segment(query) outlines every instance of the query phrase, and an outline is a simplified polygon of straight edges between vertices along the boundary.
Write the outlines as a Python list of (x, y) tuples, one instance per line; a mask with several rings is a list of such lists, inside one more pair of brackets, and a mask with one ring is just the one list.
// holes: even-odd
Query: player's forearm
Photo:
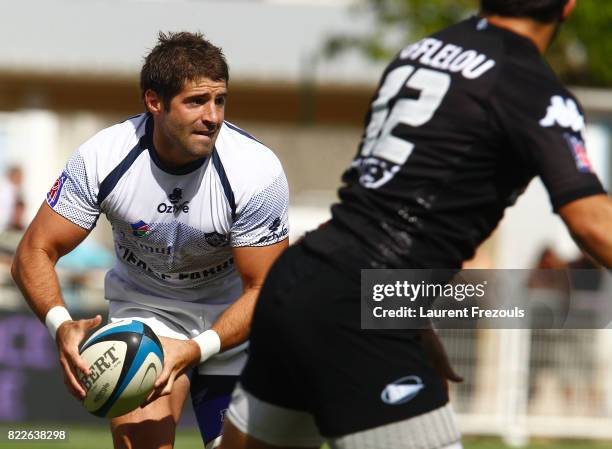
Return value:
[(221, 343), (221, 351), (227, 350), (240, 344), (247, 340), (249, 336), (251, 327), (251, 322), (256, 302), (260, 289), (259, 287), (252, 287), (245, 290), (241, 297), (223, 312), (211, 327), (219, 336)]
[(607, 207), (603, 210), (598, 210), (590, 217), (583, 221), (578, 225), (570, 226), (570, 231), (577, 244), (585, 251), (605, 267), (612, 268), (612, 234), (609, 229), (612, 229), (612, 207)]
[(612, 200), (605, 194), (590, 196), (573, 201), (559, 208), (559, 214), (563, 219), (576, 243), (595, 259), (608, 268), (612, 268), (612, 232)]
[(20, 247), (15, 256), (11, 269), (12, 276), (30, 307), (42, 322), (44, 322), (46, 314), (53, 306), (64, 304), (61, 294), (59, 282), (54, 267), (56, 261), (52, 259), (47, 252), (41, 249), (33, 249)]
[(579, 235), (572, 233), (573, 238), (580, 247), (592, 257), (608, 269), (612, 269), (612, 234), (603, 232), (603, 230), (595, 230), (588, 234)]

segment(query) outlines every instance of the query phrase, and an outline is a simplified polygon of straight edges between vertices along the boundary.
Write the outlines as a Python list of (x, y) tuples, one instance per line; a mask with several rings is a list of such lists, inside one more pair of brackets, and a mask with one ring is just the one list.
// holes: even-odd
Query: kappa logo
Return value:
[(573, 99), (559, 96), (553, 96), (551, 99), (551, 104), (547, 107), (546, 116), (539, 122), (542, 127), (551, 127), (557, 125), (563, 128), (570, 128), (575, 132), (579, 132), (584, 128), (585, 124), (584, 118), (580, 112), (576, 103)]
[(399, 379), (385, 386), (381, 394), (381, 400), (385, 403), (391, 405), (398, 405), (406, 403), (415, 398), (422, 389), (426, 388), (420, 377), (412, 375), (414, 376), (407, 376)]
[(63, 171), (59, 178), (55, 182), (50, 190), (47, 194), (47, 201), (50, 207), (54, 207), (57, 203), (64, 185), (67, 178), (67, 174)]

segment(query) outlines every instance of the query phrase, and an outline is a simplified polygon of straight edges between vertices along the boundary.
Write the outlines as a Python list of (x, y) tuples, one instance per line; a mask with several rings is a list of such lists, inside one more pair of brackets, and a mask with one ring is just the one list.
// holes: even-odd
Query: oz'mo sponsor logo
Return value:
[(280, 217), (276, 217), (273, 221), (271, 225), (267, 228), (272, 232), (266, 236), (261, 237), (258, 243), (265, 243), (273, 241), (280, 241), (280, 239), (284, 237), (288, 234), (288, 230), (286, 226), (281, 226), (281, 221)]
[(420, 391), (425, 388), (425, 386), (420, 377), (412, 375), (401, 378), (387, 385), (383, 390), (381, 394), (381, 400), (385, 403), (391, 405), (398, 405), (406, 403), (415, 398)]
[(85, 376), (81, 375), (80, 379), (86, 390), (89, 390), (106, 370), (115, 368), (120, 364), (118, 357), (115, 356), (116, 349), (114, 345), (113, 345), (98, 358), (90, 367), (90, 376)]
[(585, 124), (584, 118), (580, 112), (576, 103), (573, 99), (560, 96), (552, 96), (550, 105), (547, 108), (545, 117), (539, 122), (542, 127), (551, 127), (557, 125), (563, 128), (570, 128), (575, 132), (579, 132), (584, 128)]
[(170, 214), (179, 212), (188, 213), (189, 211), (188, 201), (181, 202), (183, 191), (183, 189), (179, 188), (174, 188), (172, 192), (167, 195), (169, 200), (170, 204), (163, 202), (158, 205), (157, 210), (160, 213), (166, 213)]

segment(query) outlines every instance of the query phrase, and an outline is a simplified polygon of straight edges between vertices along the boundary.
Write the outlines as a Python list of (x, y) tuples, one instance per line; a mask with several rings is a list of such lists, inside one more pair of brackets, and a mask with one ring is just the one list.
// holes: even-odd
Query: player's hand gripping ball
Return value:
[(139, 407), (152, 390), (155, 380), (161, 372), (163, 364), (163, 348), (158, 338), (149, 326), (137, 320), (122, 320), (102, 327), (88, 338), (80, 348), (80, 354), (90, 368), (90, 375), (86, 376), (80, 373), (80, 380), (87, 392), (84, 401), (85, 408), (91, 413), (97, 416), (111, 418), (123, 415)]

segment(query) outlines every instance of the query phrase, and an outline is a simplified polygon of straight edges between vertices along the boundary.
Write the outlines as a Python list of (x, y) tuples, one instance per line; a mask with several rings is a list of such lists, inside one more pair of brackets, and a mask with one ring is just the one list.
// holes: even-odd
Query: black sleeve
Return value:
[(542, 61), (518, 59), (514, 61), (508, 60), (502, 68), (491, 98), (493, 109), (513, 150), (519, 153), (522, 159), (532, 166), (533, 171), (541, 177), (548, 191), (554, 211), (572, 201), (588, 196), (605, 192), (588, 159), (582, 133), (584, 129), (584, 116), (578, 102), (558, 81)]

